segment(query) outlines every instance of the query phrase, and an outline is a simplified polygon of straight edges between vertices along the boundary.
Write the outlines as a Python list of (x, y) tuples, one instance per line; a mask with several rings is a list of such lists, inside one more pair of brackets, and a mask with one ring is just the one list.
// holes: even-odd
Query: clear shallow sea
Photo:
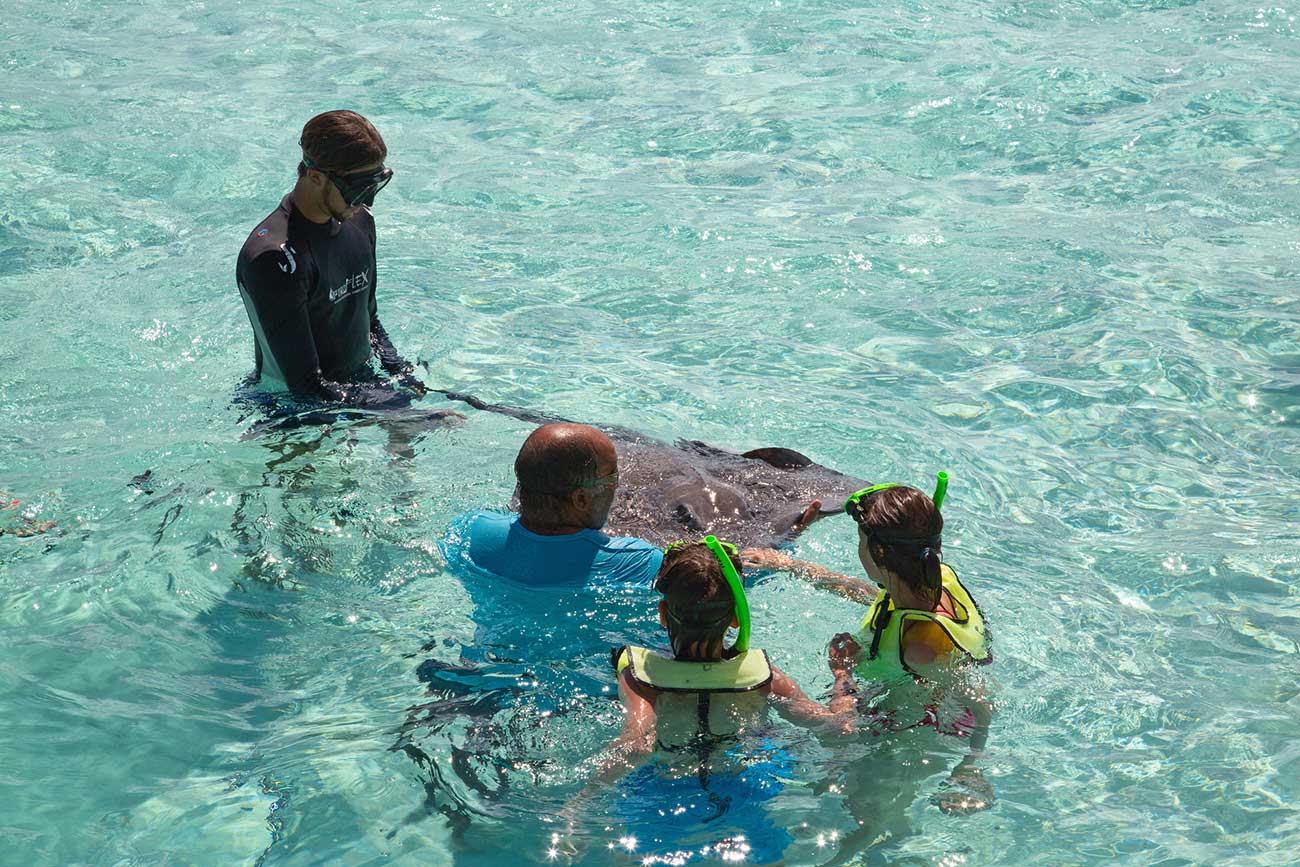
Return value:
[[(895, 743), (870, 772), (905, 795), (879, 813), (893, 837), (858, 856), (866, 863), (933, 865), (1284, 865), (1300, 847), (1300, 303), (1297, 299), (1300, 67), (1293, 10), (1227, 2), (718, 3), (106, 3), (8, 0), (0, 40), (0, 441), (1, 528), (57, 521), (45, 534), (0, 537), (0, 861), (21, 865), (545, 863), (550, 815), (573, 790), (619, 714), (599, 692), (606, 661), (572, 651), (648, 629), (644, 599), (607, 599), (563, 618), (535, 595), (490, 597), (443, 569), (434, 544), (454, 514), (506, 501), (523, 424), (484, 413), (417, 441), (414, 460), (393, 460), (378, 428), (344, 425), (249, 441), (231, 393), (252, 364), (249, 327), (232, 278), (241, 241), (292, 184), (297, 130), (317, 110), (353, 106), (380, 126), (397, 176), (378, 201), (381, 313), (402, 352), (429, 362), (433, 383), (567, 415), (740, 448), (785, 444), (853, 475), (918, 483), (949, 469), (947, 552), (994, 623), (998, 713), (987, 763), (1000, 803), (981, 816), (948, 818), (929, 805), (938, 777), (903, 773), (943, 746)], [(812, 693), (825, 687), (824, 642), (860, 612), (778, 577), (755, 588), (756, 638)], [(786, 729), (803, 767), (763, 815), (792, 834), (789, 863), (821, 863), (850, 820), (843, 800), (814, 786), (835, 762)], [(429, 719), (421, 663), (486, 661), (504, 711), (465, 703)], [(810, 530), (796, 552), (847, 570), (854, 562), (839, 521)], [(595, 848), (591, 862), (638, 863), (643, 854)]]

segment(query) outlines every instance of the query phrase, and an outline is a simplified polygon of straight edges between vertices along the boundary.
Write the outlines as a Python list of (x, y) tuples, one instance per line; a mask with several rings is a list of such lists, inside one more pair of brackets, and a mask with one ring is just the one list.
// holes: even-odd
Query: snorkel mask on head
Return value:
[[(750, 611), (742, 582), (728, 555), (735, 556), (737, 552), (733, 544), (720, 541), (713, 535), (707, 535), (701, 540), (713, 553), (732, 592), (734, 601), (734, 607), (729, 605), (724, 617), (729, 621), (733, 613), (738, 625), (738, 636), (732, 648), (737, 653), (746, 652), (749, 648), (750, 630)], [(692, 543), (684, 542), (674, 542), (665, 547), (665, 553)], [(683, 622), (670, 611), (668, 615), (678, 622)], [(723, 619), (720, 612), (718, 619)]]
[[(921, 544), (930, 545), (938, 544), (940, 534), (921, 536), (903, 536), (872, 531), (863, 521), (867, 498), (880, 491), (901, 486), (893, 482), (877, 484), (854, 493), (847, 498), (844, 508), (845, 513), (851, 516), (859, 525), (860, 530), (870, 538), (885, 543)], [(936, 477), (936, 487), (932, 498), (936, 511), (940, 511), (945, 497), (949, 478), (946, 471), (939, 471)]]
[[(875, 493), (883, 490), (900, 486), (900, 484), (891, 482), (877, 484), (855, 492), (847, 498), (844, 507), (844, 512), (858, 520), (865, 507), (865, 499)], [(936, 486), (932, 499), (937, 511), (941, 510), (942, 503), (945, 497), (949, 478), (947, 471), (939, 471), (936, 477)]]

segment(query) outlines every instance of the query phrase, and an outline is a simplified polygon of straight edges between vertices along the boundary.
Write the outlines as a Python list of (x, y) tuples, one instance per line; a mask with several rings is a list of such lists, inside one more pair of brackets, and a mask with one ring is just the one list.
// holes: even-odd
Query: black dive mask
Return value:
[(377, 193), (391, 181), (394, 173), (392, 169), (385, 167), (370, 171), (341, 175), (320, 168), (304, 153), (302, 160), (305, 166), (310, 169), (315, 169), (325, 175), (336, 187), (348, 207), (364, 206), (371, 207)]

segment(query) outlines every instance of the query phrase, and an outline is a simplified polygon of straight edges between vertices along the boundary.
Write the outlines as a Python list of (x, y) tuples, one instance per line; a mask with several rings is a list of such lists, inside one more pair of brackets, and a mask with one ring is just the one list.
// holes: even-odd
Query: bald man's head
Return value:
[(600, 528), (607, 517), (617, 483), (617, 454), (613, 444), (605, 434), (589, 426), (569, 423), (556, 423), (539, 427), (525, 441), (515, 461), (515, 470), (519, 486), (520, 511), (528, 526), (567, 526)]

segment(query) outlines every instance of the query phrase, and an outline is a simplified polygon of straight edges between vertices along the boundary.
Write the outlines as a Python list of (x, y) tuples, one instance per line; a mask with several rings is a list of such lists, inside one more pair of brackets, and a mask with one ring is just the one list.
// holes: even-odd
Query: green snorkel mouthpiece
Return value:
[(948, 485), (949, 477), (947, 471), (938, 471), (936, 481), (936, 487), (932, 499), (937, 512), (941, 510), (942, 503), (945, 497)]
[(724, 575), (732, 591), (735, 604), (735, 614), (738, 625), (738, 636), (733, 648), (736, 652), (744, 652), (749, 649), (750, 627), (750, 612), (743, 584), (723, 546), (715, 536), (707, 535), (702, 541), (709, 548), (717, 559)]

